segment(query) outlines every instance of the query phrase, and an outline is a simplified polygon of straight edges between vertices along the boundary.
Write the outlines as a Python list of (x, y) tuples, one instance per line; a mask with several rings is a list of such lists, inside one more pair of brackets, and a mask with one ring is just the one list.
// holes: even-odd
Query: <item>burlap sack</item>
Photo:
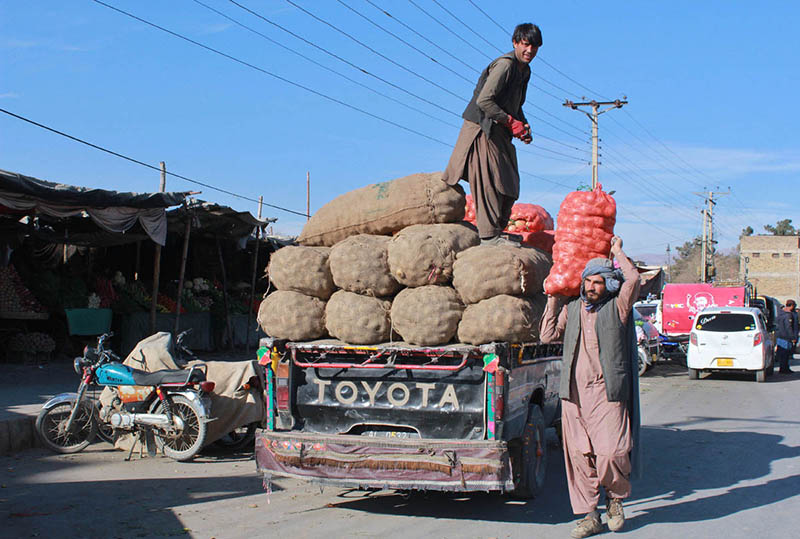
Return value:
[(348, 238), (338, 243), (331, 248), (329, 262), (334, 284), (341, 289), (360, 294), (381, 297), (394, 295), (402, 287), (391, 275), (388, 264), (388, 252), (387, 248), (391, 237), (374, 235), (360, 234)]
[(462, 342), (476, 345), (504, 341), (515, 343), (530, 342), (538, 340), (539, 334), (539, 325), (546, 301), (545, 296), (540, 293), (532, 298), (523, 298), (506, 295), (501, 295), (486, 299), (472, 305), (468, 305), (463, 314), (458, 330), (458, 339)]
[(391, 325), (389, 315), (391, 308), (391, 301), (376, 298), (357, 294), (343, 290), (339, 290), (333, 294), (327, 304), (326, 311), (326, 326), (331, 336), (350, 344), (373, 344), (390, 341)]
[(262, 330), (269, 336), (279, 339), (287, 339), (291, 341), (303, 341), (317, 339), (326, 335), (325, 320), (325, 308), (326, 302), (318, 298), (291, 291), (284, 291), (278, 290), (268, 295), (260, 304), (257, 320)]
[(393, 277), (403, 285), (411, 287), (438, 284), (448, 284), (452, 279), (452, 270), (456, 254), (480, 243), (479, 234), (471, 227), (464, 224), (436, 224), (432, 225), (414, 225), (401, 230), (390, 242), (388, 248), (388, 263)]
[(288, 246), (279, 249), (271, 255), (267, 271), (269, 278), (278, 290), (299, 292), (299, 293), (324, 299), (328, 299), (335, 289), (329, 265), (329, 259), (330, 249), (325, 247)]
[(362, 233), (369, 234), (390, 235), (412, 224), (458, 222), (464, 218), (465, 197), (463, 189), (459, 186), (452, 187), (441, 181), (441, 172), (429, 173), (420, 173), (389, 181), (370, 185), (341, 195), (320, 208), (307, 222), (298, 240), (299, 244), (330, 246), (350, 236)]
[(542, 251), (529, 247), (508, 247), (481, 245), (459, 252), (453, 267), (453, 285), (466, 304), (472, 304), (488, 298), (500, 295), (532, 296), (541, 292), (543, 280), (549, 273), (552, 263), (550, 256)]
[(411, 344), (428, 346), (445, 344), (451, 341), (455, 335), (464, 307), (453, 288), (442, 286), (425, 286), (404, 289), (396, 296), (392, 304), (391, 317), (394, 330), (402, 337), (404, 341)]

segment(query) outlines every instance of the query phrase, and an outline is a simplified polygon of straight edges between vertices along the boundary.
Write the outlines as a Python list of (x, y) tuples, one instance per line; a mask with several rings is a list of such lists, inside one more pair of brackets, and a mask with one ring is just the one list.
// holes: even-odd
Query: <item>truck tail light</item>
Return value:
[(753, 342), (753, 347), (757, 346), (761, 344), (763, 340), (762, 334), (760, 332), (755, 334)]
[(498, 421), (503, 419), (504, 411), (504, 387), (505, 383), (504, 378), (505, 378), (503, 370), (498, 370), (495, 376), (495, 420)]
[(278, 363), (276, 367), (276, 403), (278, 410), (289, 411), (289, 399), (290, 395), (289, 380), (289, 363)]
[(692, 332), (690, 335), (690, 343), (693, 345), (697, 346), (698, 344), (698, 339), (696, 333)]

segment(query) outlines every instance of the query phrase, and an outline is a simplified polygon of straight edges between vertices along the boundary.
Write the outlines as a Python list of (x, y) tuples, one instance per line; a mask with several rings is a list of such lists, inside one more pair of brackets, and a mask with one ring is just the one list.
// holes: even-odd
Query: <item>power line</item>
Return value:
[(288, 3), (318, 21), (337, 31), (368, 50), (378, 56), (418, 78), (451, 95), (459, 99), (463, 99), (462, 97), (441, 85), (421, 75), (415, 71), (395, 61), (356, 38), (348, 33), (322, 18), (314, 14), (291, 0), (284, 0)]
[(427, 117), (433, 119), (451, 127), (458, 127), (458, 126), (430, 114), (424, 111), (379, 91), (319, 62), (281, 43), (228, 15), (210, 6), (199, 0), (191, 0), (196, 3), (221, 16), (237, 25), (290, 52), (306, 60), (359, 86)]
[(411, 4), (427, 16), (433, 20), (443, 28), (458, 39), (477, 52), (487, 58), (491, 59), (491, 57), (476, 47), (438, 19), (421, 7), (413, 0), (408, 0)]
[(432, 0), (434, 3), (447, 13), (454, 19), (460, 23), (466, 28), (474, 35), (486, 43), (491, 47), (502, 53), (503, 51), (484, 38), (484, 37), (475, 31), (468, 25), (453, 13), (445, 7), (437, 0)]
[(458, 56), (453, 54), (425, 36), (417, 31), (411, 26), (402, 21), (387, 11), (370, 0), (365, 0), (366, 2), (374, 7), (399, 24), (430, 44), (437, 48), (463, 65), (469, 69), (477, 73), (481, 72), (474, 67), (460, 59)]
[(414, 93), (357, 65), (304, 37), (299, 35), (271, 20), (261, 14), (234, 0), (227, 0), (231, 3), (243, 10), (288, 34), (302, 42), (313, 46), (317, 49), (360, 72), (409, 95), (442, 111), (460, 118), (458, 114), (436, 103)]
[(643, 125), (637, 121), (635, 117), (627, 111), (625, 111), (630, 118), (644, 131), (660, 144), (668, 151), (676, 157), (688, 167), (712, 182), (716, 181), (705, 173), (696, 168), (692, 165), (685, 161), (680, 155), (675, 152), (659, 139), (654, 135)]
[[(161, 168), (87, 141), (78, 137), (71, 135), (17, 114), (5, 109), (0, 108), (1, 112), (18, 119), (51, 132), (109, 154), (148, 168), (157, 171), (162, 172)], [(261, 203), (270, 207), (300, 216), (307, 217), (306, 213), (299, 212), (268, 203), (220, 188), (205, 182), (200, 181), (172, 172), (167, 171), (166, 174), (234, 197), (252, 202)]]
[(169, 34), (245, 66), (323, 98), (404, 130), (438, 143), (449, 146), (446, 142), (440, 140), (360, 108), (323, 93), (298, 83), (216, 49), (170, 30), (118, 8), (105, 3), (100, 0), (91, 0), (97, 3), (140, 22)]
[(440, 62), (433, 57), (389, 30), (385, 28), (349, 5), (342, 0), (336, 0), (346, 8), (359, 16), (412, 49), (430, 60), (468, 83), (471, 83), (472, 81), (458, 72)]

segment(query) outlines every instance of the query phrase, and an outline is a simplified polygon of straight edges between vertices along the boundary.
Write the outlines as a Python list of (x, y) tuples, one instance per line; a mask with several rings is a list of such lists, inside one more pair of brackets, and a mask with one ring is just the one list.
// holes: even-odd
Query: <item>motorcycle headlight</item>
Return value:
[(77, 374), (82, 374), (82, 357), (76, 357), (74, 361), (74, 370), (75, 370)]

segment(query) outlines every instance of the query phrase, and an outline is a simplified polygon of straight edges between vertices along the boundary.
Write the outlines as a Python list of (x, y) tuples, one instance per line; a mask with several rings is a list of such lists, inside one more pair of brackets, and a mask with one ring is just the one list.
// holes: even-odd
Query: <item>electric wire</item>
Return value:
[(432, 15), (420, 6), (413, 0), (408, 0), (411, 4), (451, 34), (468, 46), (486, 58), (493, 59), (489, 55), (477, 48), (471, 43), (454, 31), (448, 26)]
[(432, 0), (434, 4), (435, 4), (470, 31), (474, 35), (491, 47), (502, 53), (504, 52), (473, 29), (458, 17), (452, 12), (444, 6), (437, 0)]
[(284, 0), (288, 3), (323, 24), (335, 30), (368, 50), (378, 56), (418, 78), (426, 82), (448, 94), (459, 99), (464, 99), (459, 95), (430, 79), (421, 75), (412, 69), (397, 62), (371, 47), (335, 25), (318, 16), (291, 0)]
[(448, 109), (436, 103), (410, 91), (353, 63), (306, 38), (295, 33), (261, 14), (234, 0), (227, 0), (231, 3), (243, 10), (288, 34), (302, 42), (313, 46), (317, 49), (341, 62), (366, 75), (376, 79), (385, 84), (451, 115), (460, 116)]
[[(161, 168), (104, 147), (48, 126), (2, 108), (0, 108), (0, 112), (79, 143), (83, 144), (111, 155), (148, 168), (157, 171), (161, 172)], [(260, 203), (266, 206), (300, 216), (307, 217), (307, 214), (264, 202), (257, 199), (248, 197), (189, 177), (172, 172), (166, 170), (166, 174), (200, 186), (244, 200), (252, 202)]]
[(336, 0), (343, 6), (368, 22), (396, 39), (418, 53), (432, 61), (434, 63), (445, 69), (468, 83), (472, 83), (472, 81), (460, 73), (440, 62), (432, 56), (382, 26), (349, 5), (342, 0)]
[(690, 169), (695, 171), (696, 173), (709, 180), (715, 183), (715, 180), (686, 161), (680, 156), (654, 135), (643, 125), (627, 110), (622, 111), (646, 133), (664, 147), (669, 152), (676, 157)]
[(462, 60), (456, 55), (448, 51), (416, 30), (411, 26), (407, 24), (376, 4), (371, 0), (364, 0), (369, 4), (399, 24), (431, 45), (435, 47), (477, 74), (481, 72), (473, 67), (473, 66)]
[(185, 41), (238, 63), (286, 83), (338, 104), (399, 128), (443, 145), (450, 146), (446, 142), (370, 112), (291, 80), (248, 62), (175, 32), (139, 17), (114, 6), (105, 3), (100, 0), (92, 0), (92, 1), (119, 13)]
[(375, 89), (317, 61), (292, 48), (287, 46), (230, 16), (210, 6), (199, 0), (191, 0), (194, 2), (245, 29), (257, 35), (279, 47), (292, 53), (325, 70), (335, 74), (342, 78), (378, 95), (425, 116), (429, 118), (440, 122), (451, 127), (458, 127), (457, 125), (441, 119), (391, 96)]

